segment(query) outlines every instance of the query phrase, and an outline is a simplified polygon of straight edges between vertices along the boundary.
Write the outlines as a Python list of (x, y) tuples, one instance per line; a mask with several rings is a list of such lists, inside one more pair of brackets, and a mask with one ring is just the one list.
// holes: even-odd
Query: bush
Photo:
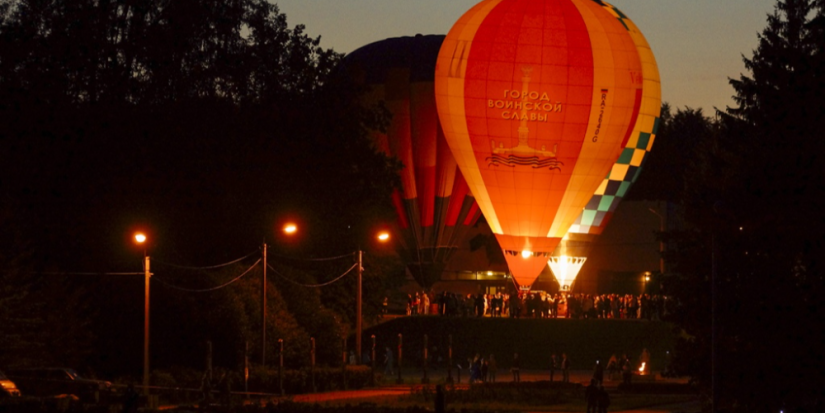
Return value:
[[(301, 394), (315, 391), (319, 392), (344, 389), (341, 368), (316, 367), (314, 371), (314, 378), (315, 388), (313, 389), (312, 371), (308, 368), (304, 368), (297, 370), (284, 370), (283, 379), (283, 385), (285, 393), (292, 394)], [(250, 372), (249, 385), (249, 390), (253, 392), (280, 393), (278, 369), (255, 368)], [(359, 389), (370, 385), (371, 369), (366, 366), (346, 366), (347, 389)]]
[(151, 376), (151, 381), (152, 385), (156, 386), (165, 387), (178, 387), (178, 382), (171, 372), (167, 371), (152, 371)]

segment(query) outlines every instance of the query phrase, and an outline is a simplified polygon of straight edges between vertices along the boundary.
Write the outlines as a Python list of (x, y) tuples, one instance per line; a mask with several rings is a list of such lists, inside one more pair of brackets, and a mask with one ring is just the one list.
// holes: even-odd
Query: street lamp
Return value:
[[(150, 302), (150, 279), (151, 275), (150, 268), (150, 258), (144, 248), (144, 265), (145, 287), (144, 312), (144, 335), (143, 358), (143, 394), (149, 396), (149, 342), (150, 320), (149, 304)], [(142, 245), (147, 241), (147, 236), (142, 233), (136, 233), (134, 237), (135, 242)]]
[[(357, 357), (361, 358), (362, 350), (362, 287), (363, 265), (363, 252), (360, 248), (357, 253), (358, 254), (357, 259), (358, 259), (357, 266), (358, 270), (356, 298), (356, 347)], [(391, 235), (386, 231), (380, 231), (377, 235), (378, 240), (383, 243), (389, 241)]]
[(646, 289), (646, 285), (650, 280), (650, 272), (645, 272), (645, 274), (643, 278), (643, 294), (647, 293)]
[[(266, 337), (267, 301), (266, 297), (267, 293), (267, 245), (264, 241), (262, 249), (262, 258), (263, 264), (261, 294), (261, 322), (262, 326), (261, 341), (261, 362), (262, 366), (265, 366), (266, 344)], [(282, 229), (284, 233), (291, 236), (297, 233), (298, 228), (296, 224), (292, 222), (289, 222), (284, 225)]]

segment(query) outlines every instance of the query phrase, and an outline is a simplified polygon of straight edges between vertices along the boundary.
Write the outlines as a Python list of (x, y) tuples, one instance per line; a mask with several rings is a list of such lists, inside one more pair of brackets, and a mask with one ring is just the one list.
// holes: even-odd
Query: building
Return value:
[[(654, 291), (658, 289), (654, 277), (645, 278), (660, 271), (660, 244), (656, 235), (661, 226), (668, 223), (667, 216), (674, 214), (665, 202), (629, 201), (625, 200), (618, 207), (610, 223), (595, 241), (581, 270), (572, 287), (572, 291), (584, 293), (640, 293), (645, 290)], [(513, 290), (514, 286), (501, 250), (483, 218), (469, 233), (451, 259), (442, 275), (441, 280), (433, 286), (433, 292), (448, 291), (465, 294), (492, 293), (501, 290)], [(559, 290), (558, 282), (548, 265), (533, 285), (533, 290), (555, 292)], [(405, 289), (411, 291), (420, 289), (409, 276), (412, 285)]]

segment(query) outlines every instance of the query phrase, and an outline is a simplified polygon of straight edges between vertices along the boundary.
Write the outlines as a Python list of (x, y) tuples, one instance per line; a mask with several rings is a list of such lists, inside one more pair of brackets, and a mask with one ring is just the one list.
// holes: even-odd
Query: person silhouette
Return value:
[(384, 376), (392, 376), (393, 372), (394, 362), (394, 358), (392, 350), (387, 346), (385, 349), (385, 354), (384, 361), (385, 365)]
[(520, 382), (520, 362), (518, 352), (514, 353), (513, 363), (512, 364), (511, 369), (513, 376), (513, 382), (517, 383)]

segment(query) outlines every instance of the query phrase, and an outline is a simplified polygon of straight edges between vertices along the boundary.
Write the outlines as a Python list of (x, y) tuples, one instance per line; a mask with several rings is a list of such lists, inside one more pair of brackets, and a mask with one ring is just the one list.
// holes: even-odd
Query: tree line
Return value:
[(644, 172), (628, 197), (671, 201), (680, 212), (673, 225), (661, 236), (668, 244), (667, 260), (669, 271), (664, 282), (667, 293), (677, 298), (680, 307), (671, 320), (685, 333), (674, 359), (677, 369), (694, 377), (717, 411), (772, 411), (822, 407), (821, 388), (825, 364), (808, 350), (822, 345), (825, 311), (820, 298), (825, 290), (823, 236), (825, 224), (821, 216), (825, 194), (822, 162), (825, 149), (821, 127), (825, 109), (825, 3), (820, 0), (778, 0), (750, 57), (743, 57), (747, 73), (730, 78), (735, 104), (707, 116), (701, 109), (663, 107), (663, 124)]
[[(4, 233), (0, 255), (0, 346), (0, 368), (31, 364), (81, 366), (108, 376), (139, 373), (142, 313), (142, 276), (100, 274), (141, 270), (143, 252), (151, 255), (155, 277), (193, 288), (218, 285), (248, 269), (249, 261), (214, 272), (188, 272), (159, 262), (198, 267), (227, 262), (270, 244), (270, 263), (300, 283), (313, 284), (327, 281), (355, 263), (354, 257), (340, 262), (306, 264), (283, 257), (319, 258), (365, 250), (365, 314), (374, 315), (388, 285), (404, 276), (395, 256), (372, 248), (370, 233), (393, 217), (390, 193), (397, 185), (398, 163), (373, 149), (366, 131), (382, 127), (386, 119), (381, 109), (359, 105), (363, 90), (338, 70), (343, 55), (321, 47), (320, 37), (310, 37), (301, 25), (290, 27), (277, 6), (263, 0), (180, 1), (176, 0), (0, 0), (0, 189), (0, 224)], [(212, 294), (186, 294), (153, 282), (153, 366), (164, 368), (176, 363), (201, 367), (204, 353), (192, 350), (211, 339), (222, 366), (237, 367), (247, 340), (254, 355), (260, 352), (260, 265), (240, 281)], [(319, 363), (337, 361), (340, 339), (354, 323), (354, 276), (321, 289), (297, 288), (270, 275), (268, 333), (270, 344), (284, 337), (290, 355), (304, 354), (313, 335), (331, 350), (319, 355)], [(297, 219), (301, 231), (295, 239), (285, 239), (278, 229), (285, 219)], [(129, 237), (137, 227), (150, 232), (147, 247), (133, 246)], [(297, 364), (308, 363), (305, 357), (294, 357)]]

